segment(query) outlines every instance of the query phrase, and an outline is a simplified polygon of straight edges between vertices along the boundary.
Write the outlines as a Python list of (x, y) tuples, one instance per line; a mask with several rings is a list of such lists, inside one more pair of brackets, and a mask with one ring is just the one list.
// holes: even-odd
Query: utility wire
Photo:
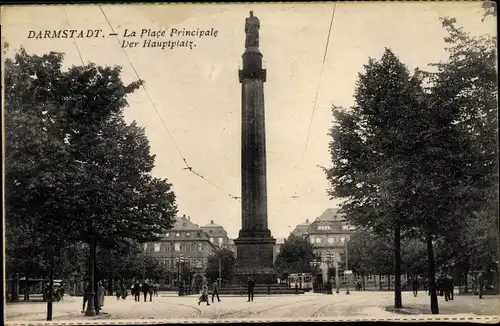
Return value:
[[(189, 165), (185, 157), (182, 153), (180, 149), (174, 139), (165, 122), (146, 88), (143, 82), (141, 85), (145, 92), (152, 106), (156, 112), (161, 121), (163, 126), (177, 150), (178, 153), (181, 157), (186, 167), (184, 170), (187, 170), (208, 183), (217, 189), (224, 193), (228, 195), (233, 199), (239, 199), (239, 197), (234, 196), (206, 178), (204, 176), (193, 170), (192, 166)], [(120, 45), (120, 41), (118, 35), (113, 28), (110, 22), (105, 13), (100, 5), (99, 6), (100, 10), (108, 24), (111, 30), (115, 36)], [(142, 81), (138, 73), (127, 54), (125, 50), (122, 48), (124, 54), (132, 69), (139, 80)]]
[(303, 157), (304, 157), (307, 150), (313, 120), (315, 111), (316, 109), (318, 96), (322, 78), (325, 60), (327, 55), (331, 32), (337, 5), (337, 2), (335, 2), (332, 13), (331, 21), (330, 23), (328, 35), (326, 41), (326, 43), (324, 55), (322, 63), (318, 85), (315, 96), (315, 98), (312, 112), (309, 126), (307, 135), (305, 148), (304, 150)]
[[(81, 60), (83, 66), (85, 66), (85, 64), (83, 58), (81, 54), (81, 52), (75, 38), (73, 38), (73, 41), (77, 50), (79, 56)], [(66, 9), (63, 6), (63, 8), (67, 22), (68, 25), (70, 29), (72, 29), (70, 21), (68, 16), (67, 13)]]

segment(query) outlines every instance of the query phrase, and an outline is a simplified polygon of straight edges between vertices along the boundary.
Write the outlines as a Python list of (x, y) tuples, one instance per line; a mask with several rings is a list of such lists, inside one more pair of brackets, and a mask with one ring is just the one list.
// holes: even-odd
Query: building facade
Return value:
[(213, 242), (216, 242), (201, 227), (191, 221), (190, 217), (182, 216), (177, 218), (172, 228), (166, 232), (160, 240), (156, 242), (143, 243), (143, 249), (145, 254), (158, 260), (165, 269), (167, 273), (167, 277), (159, 282), (162, 288), (172, 288), (177, 286), (179, 278), (178, 277), (181, 268), (188, 268), (192, 279), (200, 275), (204, 275), (208, 262), (208, 257), (213, 254), (216, 247)]
[(313, 245), (315, 255), (318, 257), (319, 262), (319, 266), (322, 272), (322, 279), (326, 282), (329, 267), (334, 267), (335, 263), (340, 264), (344, 264), (346, 263), (341, 261), (341, 255), (345, 250), (346, 241), (348, 241), (353, 230), (354, 230), (339, 212), (339, 209), (334, 208), (330, 208), (326, 210), (310, 224), (303, 236), (307, 240)]

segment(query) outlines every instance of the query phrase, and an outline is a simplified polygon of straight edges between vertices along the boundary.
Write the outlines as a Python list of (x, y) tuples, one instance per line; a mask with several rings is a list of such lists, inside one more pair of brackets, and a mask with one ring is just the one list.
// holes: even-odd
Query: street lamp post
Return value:
[[(316, 260), (314, 260), (309, 263), (314, 272), (316, 268), (316, 267), (320, 265), (320, 262)], [(315, 288), (316, 282), (316, 273), (313, 273), (313, 292), (316, 292), (316, 286)]]
[(181, 256), (175, 258), (176, 264), (177, 262), (178, 274), (178, 294), (179, 296), (183, 296), (184, 294), (184, 289), (181, 283), (181, 266), (188, 260), (184, 258), (183, 254), (179, 255)]
[[(347, 244), (348, 242), (347, 237), (344, 241), (345, 247), (345, 255), (346, 263), (345, 261), (346, 267), (346, 271), (348, 271), (348, 248)], [(350, 274), (347, 274), (346, 277), (346, 294), (348, 295), (350, 294), (349, 289)]]
[(331, 294), (332, 294), (332, 289), (331, 278), (329, 275), (330, 268), (332, 261), (333, 263), (334, 258), (334, 254), (332, 253), (328, 253), (327, 256), (327, 272), (328, 280), (327, 280), (329, 285), (328, 289), (328, 293)]
[(339, 292), (340, 285), (339, 274), (339, 268), (338, 261), (336, 260), (334, 261), (335, 271), (335, 275), (336, 291), (337, 295)]

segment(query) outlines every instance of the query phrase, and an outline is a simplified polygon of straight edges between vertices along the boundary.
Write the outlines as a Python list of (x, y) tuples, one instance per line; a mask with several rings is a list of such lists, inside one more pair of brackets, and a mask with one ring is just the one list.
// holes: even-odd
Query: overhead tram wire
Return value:
[[(79, 56), (83, 66), (85, 66), (85, 64), (79, 47), (75, 38), (73, 38), (73, 41), (75, 46), (77, 50), (77, 52)], [(63, 9), (66, 19), (67, 23), (69, 28), (72, 29), (72, 27), (69, 18), (67, 14), (66, 8), (63, 7)]]
[[(151, 97), (144, 84), (145, 83), (140, 83), (149, 100), (152, 106), (160, 119), (164, 128), (169, 136), (177, 151), (186, 166), (184, 169), (192, 173), (198, 177), (202, 179), (217, 189), (229, 196), (233, 199), (239, 199), (239, 197), (234, 196), (206, 178), (194, 170), (193, 167), (188, 164), (187, 160), (180, 149), (168, 128), (164, 120)], [(103, 9), (101, 5), (99, 5), (99, 8), (110, 28), (119, 43), (120, 41), (117, 34), (112, 26)], [(122, 47), (122, 50), (127, 60), (138, 79), (138, 80), (142, 81), (138, 73), (125, 50)]]
[(323, 74), (324, 66), (328, 50), (330, 39), (331, 32), (335, 14), (337, 6), (337, 2), (335, 2), (332, 12), (332, 15), (329, 28), (328, 37), (327, 35), (325, 50), (322, 63), (318, 85), (316, 92), (315, 97), (314, 103), (309, 125), (303, 157), (305, 156), (307, 149), (310, 136), (311, 129), (315, 111), (316, 110), (319, 91), (320, 90), (321, 82)]

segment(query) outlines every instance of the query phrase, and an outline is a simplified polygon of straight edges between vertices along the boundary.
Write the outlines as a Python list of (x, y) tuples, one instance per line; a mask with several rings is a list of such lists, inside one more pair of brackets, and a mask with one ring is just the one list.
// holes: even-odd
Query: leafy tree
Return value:
[(215, 251), (215, 253), (208, 258), (208, 264), (206, 272), (207, 279), (214, 281), (219, 278), (219, 263), (221, 270), (221, 276), (223, 280), (229, 282), (232, 280), (236, 259), (233, 252), (227, 248), (223, 248)]
[(407, 227), (413, 223), (406, 199), (401, 200), (400, 193), (409, 191), (407, 172), (413, 163), (409, 158), (415, 147), (414, 139), (423, 131), (420, 125), (410, 125), (421, 112), (420, 98), (413, 78), (406, 67), (388, 48), (379, 62), (370, 58), (363, 73), (360, 73), (355, 94), (355, 105), (347, 110), (335, 106), (333, 113), (335, 121), (330, 133), (332, 140), (330, 147), (333, 166), (325, 171), (331, 186), (329, 193), (332, 197), (344, 198), (342, 209), (350, 223), (369, 228), (379, 235), (386, 237), (390, 232), (394, 246), (394, 272), (396, 276), (394, 306), (398, 308), (402, 307), (400, 275), (401, 271), (400, 239), (402, 227)]
[(275, 266), (281, 278), (285, 279), (290, 273), (308, 273), (313, 272), (309, 263), (316, 258), (314, 253), (312, 244), (305, 239), (292, 235), (291, 234), (281, 247), (281, 251), (277, 256), (275, 262)]
[(9, 227), (29, 226), (28, 232), (37, 242), (31, 245), (44, 254), (52, 272), (54, 259), (68, 244), (81, 241), (91, 244), (91, 255), (95, 254), (96, 246), (129, 238), (141, 241), (155, 240), (166, 229), (171, 227), (176, 211), (175, 196), (168, 181), (150, 176), (155, 162), (143, 130), (134, 123), (127, 125), (122, 116), (123, 109), (127, 104), (125, 97), (139, 87), (142, 81), (124, 85), (120, 79), (121, 69), (117, 67), (102, 67), (91, 64), (84, 66), (74, 66), (66, 71), (61, 71), (63, 55), (59, 53), (52, 53), (41, 56), (29, 55), (22, 48), (13, 58), (6, 60), (5, 91), (6, 127), (6, 208)]
[(420, 120), (426, 123), (427, 132), (414, 140), (422, 145), (413, 157), (415, 165), (412, 176), (412, 184), (416, 194), (413, 198), (414, 211), (425, 218), (420, 219), (419, 235), (427, 242), (429, 269), (428, 273), (431, 277), (431, 309), (434, 314), (439, 312), (434, 286), (434, 263), (433, 242), (443, 237), (458, 239), (457, 232), (461, 232), (459, 225), (468, 225), (467, 220), (479, 212), (498, 215), (498, 204), (497, 97), (496, 38), (487, 36), (474, 37), (455, 26), (455, 19), (444, 18), (442, 23), (449, 35), (445, 39), (449, 56), (447, 61), (433, 65), (438, 72), (425, 74), (428, 78), (425, 83), (431, 85), (425, 89), (426, 94), (423, 98), (427, 113)]

